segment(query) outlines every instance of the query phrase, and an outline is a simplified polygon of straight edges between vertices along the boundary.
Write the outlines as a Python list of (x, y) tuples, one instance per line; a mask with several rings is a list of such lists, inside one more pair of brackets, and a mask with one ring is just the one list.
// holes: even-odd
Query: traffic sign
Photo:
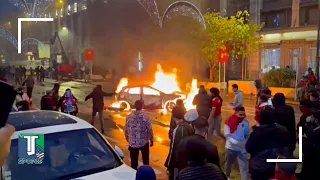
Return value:
[(84, 60), (89, 61), (93, 61), (94, 59), (94, 50), (92, 49), (85, 49), (84, 52)]
[(218, 52), (218, 62), (227, 62), (229, 58), (228, 49), (228, 45), (225, 45), (225, 49), (221, 49), (221, 47)]

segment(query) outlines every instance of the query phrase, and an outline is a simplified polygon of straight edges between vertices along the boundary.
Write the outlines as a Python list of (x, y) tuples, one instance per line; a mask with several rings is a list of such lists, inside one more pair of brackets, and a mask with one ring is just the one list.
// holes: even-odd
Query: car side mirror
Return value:
[(124, 154), (122, 150), (117, 146), (114, 147), (114, 148), (118, 156), (122, 159), (124, 159)]

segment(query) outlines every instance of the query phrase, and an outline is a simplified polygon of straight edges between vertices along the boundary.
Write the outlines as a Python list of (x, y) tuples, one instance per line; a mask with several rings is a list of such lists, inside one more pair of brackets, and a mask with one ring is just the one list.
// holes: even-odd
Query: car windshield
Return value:
[(3, 179), (18, 180), (32, 180), (39, 179), (43, 180), (60, 179), (72, 179), (112, 169), (122, 165), (122, 162), (111, 148), (94, 129), (90, 128), (88, 129), (74, 130), (44, 135), (44, 159), (42, 164), (26, 164), (26, 160), (24, 164), (21, 164), (21, 158), (18, 157), (18, 139), (12, 140), (10, 152), (5, 165), (3, 166), (2, 171)]

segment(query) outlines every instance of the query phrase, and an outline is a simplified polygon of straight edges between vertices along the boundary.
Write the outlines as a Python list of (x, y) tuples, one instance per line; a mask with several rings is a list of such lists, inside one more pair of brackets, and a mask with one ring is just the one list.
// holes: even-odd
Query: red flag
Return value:
[(84, 58), (86, 61), (90, 61), (94, 60), (94, 50), (92, 49), (86, 49), (84, 52)]
[(225, 49), (219, 49), (218, 56), (218, 62), (227, 62), (229, 58), (228, 49), (228, 45), (225, 45)]

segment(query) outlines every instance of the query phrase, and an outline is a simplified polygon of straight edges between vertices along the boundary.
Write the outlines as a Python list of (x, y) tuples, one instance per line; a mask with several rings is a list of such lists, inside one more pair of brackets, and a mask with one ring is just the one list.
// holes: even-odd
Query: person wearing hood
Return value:
[(176, 122), (177, 126), (175, 129), (174, 128), (172, 142), (170, 147), (170, 151), (168, 155), (165, 163), (165, 167), (167, 167), (167, 169), (169, 176), (169, 180), (175, 180), (178, 173), (183, 167), (181, 167), (177, 160), (177, 152), (178, 146), (180, 142), (183, 138), (194, 134), (194, 132), (190, 124), (185, 121), (184, 120), (184, 112), (182, 109), (178, 109), (174, 112), (173, 117)]
[(196, 105), (196, 109), (198, 112), (199, 116), (206, 116), (204, 117), (209, 118), (210, 114), (211, 106), (211, 98), (208, 94), (203, 85), (202, 84), (199, 88), (199, 92), (194, 98), (192, 104), (195, 105)]
[(274, 111), (273, 109), (275, 123), (276, 123), (285, 127), (286, 127), (290, 134), (290, 146), (289, 148), (292, 156), (296, 146), (296, 128), (295, 113), (293, 108), (285, 103), (285, 97), (283, 93), (276, 93), (273, 98), (272, 103), (273, 103)]
[(246, 118), (245, 108), (241, 106), (239, 106), (235, 108), (235, 113), (228, 118), (225, 122), (224, 131), (226, 139), (226, 145), (225, 143), (226, 151), (226, 157), (225, 172), (227, 177), (230, 178), (231, 170), (234, 163), (237, 158), (239, 160), (238, 161), (241, 177), (242, 180), (248, 180), (248, 166), (247, 153), (245, 147), (245, 145), (249, 137), (250, 131), (249, 123), (247, 119)]
[[(208, 141), (207, 141), (205, 137), (207, 132), (208, 126), (208, 122), (206, 118), (204, 117), (198, 117), (198, 119), (193, 123), (195, 132), (195, 134), (187, 137), (183, 138), (180, 142), (177, 149), (177, 161), (179, 164), (180, 169), (185, 169), (188, 165), (188, 155), (186, 145), (187, 144), (191, 141), (196, 141), (200, 143), (202, 147), (201, 152), (201, 154), (205, 154), (205, 158), (208, 163), (210, 163), (214, 164), (219, 167), (220, 167), (220, 163), (217, 146)], [(196, 147), (199, 148), (201, 147)]]
[(52, 92), (53, 91), (50, 90), (46, 91), (46, 95), (42, 96), (40, 104), (41, 104), (41, 110), (51, 110), (51, 111), (56, 109), (55, 104), (54, 106), (54, 102), (52, 98)]
[(233, 92), (235, 93), (234, 102), (229, 105), (232, 105), (233, 109), (236, 109), (238, 107), (242, 107), (243, 105), (243, 95), (242, 90), (241, 92), (238, 88), (238, 85), (237, 84), (233, 84), (232, 87)]
[(61, 112), (62, 112), (76, 116), (78, 112), (77, 100), (72, 93), (71, 88), (70, 90), (69, 88), (65, 90), (64, 96), (61, 97), (58, 102), (57, 108), (61, 107)]
[(26, 85), (27, 89), (27, 94), (30, 99), (32, 98), (32, 94), (35, 83), (33, 76), (29, 75), (27, 79), (22, 83), (22, 86)]
[(93, 106), (92, 111), (92, 116), (90, 124), (91, 123), (94, 127), (94, 120), (97, 113), (99, 113), (99, 117), (101, 130), (101, 133), (104, 133), (104, 123), (103, 119), (104, 101), (104, 97), (110, 97), (116, 94), (117, 93), (107, 93), (102, 90), (102, 86), (101, 85), (97, 85), (93, 91), (87, 96), (86, 95), (85, 101), (86, 101), (91, 98), (92, 98), (92, 102)]
[(136, 173), (136, 179), (134, 180), (156, 180), (156, 176), (155, 172), (151, 166), (147, 165), (144, 165), (139, 167)]
[[(190, 137), (185, 137), (189, 139), (185, 142), (185, 150), (187, 159), (187, 167), (180, 171), (176, 179), (177, 180), (227, 180), (227, 178), (219, 166), (215, 163), (214, 164), (207, 161), (209, 156), (208, 155), (207, 148), (209, 147), (205, 139), (200, 137), (197, 137), (194, 135)], [(204, 123), (208, 120), (204, 118), (203, 118), (203, 123)], [(201, 126), (203, 125), (198, 124)], [(195, 126), (199, 127), (198, 125)]]
[(151, 124), (149, 119), (142, 110), (143, 108), (143, 103), (141, 100), (137, 100), (136, 102), (135, 100), (135, 106), (136, 110), (130, 113), (126, 118), (125, 127), (124, 129), (125, 137), (129, 145), (128, 149), (130, 153), (131, 164), (131, 168), (137, 170), (138, 166), (139, 151), (140, 152), (141, 150), (143, 164), (145, 165), (149, 165), (149, 155), (150, 149), (153, 145), (153, 132)]
[(320, 106), (319, 95), (317, 91), (315, 89), (314, 91), (310, 93), (310, 100), (312, 104), (312, 108), (315, 110), (320, 110)]
[(271, 163), (266, 161), (266, 159), (276, 159), (279, 153), (286, 155), (289, 151), (290, 141), (289, 143), (290, 136), (289, 131), (283, 126), (275, 123), (273, 111), (270, 106), (260, 112), (260, 126), (255, 126), (247, 142), (245, 147), (250, 156), (249, 170), (251, 175), (251, 180), (268, 180), (275, 176), (275, 163)]
[(182, 99), (178, 99), (176, 102), (176, 106), (172, 109), (172, 113), (170, 123), (169, 135), (169, 139), (172, 140), (172, 137), (173, 131), (176, 127), (177, 126), (174, 119), (173, 115), (175, 110), (176, 112), (176, 109), (181, 109), (185, 112), (186, 112), (186, 108), (184, 106), (183, 101)]
[[(270, 180), (296, 180), (295, 173), (297, 165), (296, 163), (289, 162), (285, 163), (281, 162), (276, 164), (275, 177), (272, 179)], [(294, 157), (279, 156), (278, 159), (293, 159)]]
[(258, 103), (258, 101), (261, 94), (262, 87), (262, 83), (260, 79), (256, 79), (254, 82), (254, 84), (256, 88), (257, 95), (256, 100), (256, 106)]

